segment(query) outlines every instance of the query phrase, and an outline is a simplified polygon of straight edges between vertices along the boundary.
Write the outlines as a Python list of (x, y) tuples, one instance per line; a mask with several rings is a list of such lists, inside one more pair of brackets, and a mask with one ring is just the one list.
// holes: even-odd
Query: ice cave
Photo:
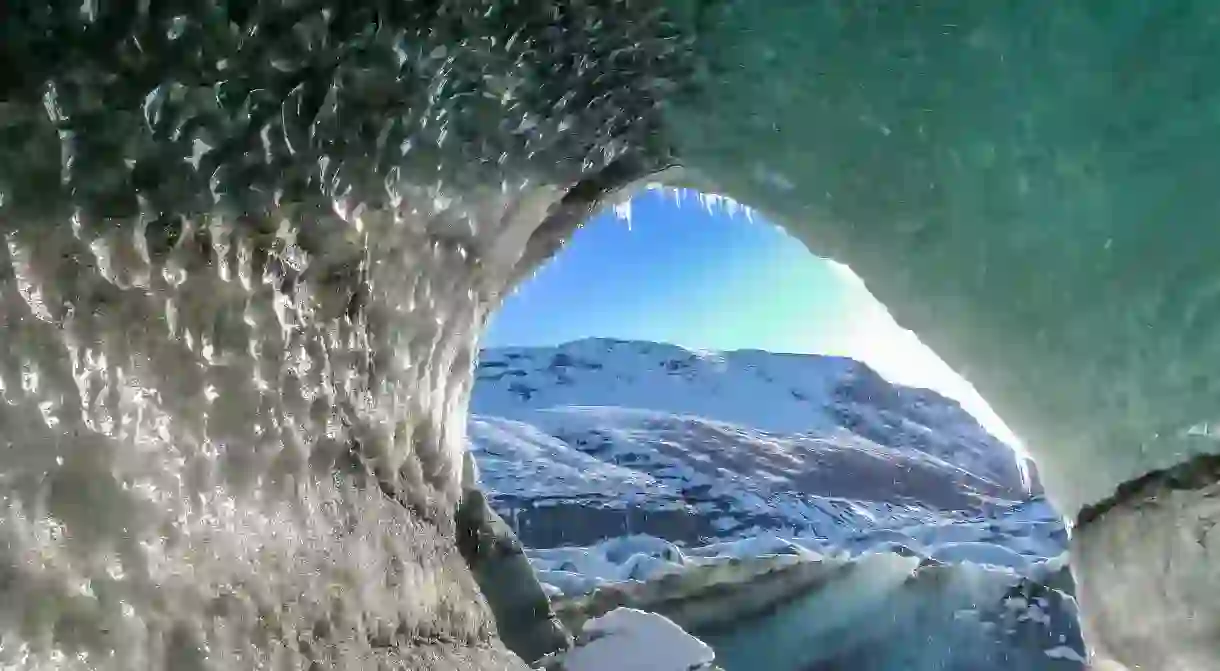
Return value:
[[(553, 254), (584, 218), (651, 181), (725, 195), (765, 213), (816, 252), (851, 266), (896, 318), (965, 375), (1028, 443), (1054, 502), (1072, 519), (1071, 559), (1092, 666), (1103, 669), (1220, 670), (1220, 572), (1211, 557), (1220, 447), (1205, 427), (1218, 408), (1220, 249), (1214, 239), (1220, 167), (1220, 6), (1204, 0), (1057, 3), (698, 0), (295, 0), (107, 3), (12, 0), (0, 6), (0, 311), (0, 427), (0, 667), (18, 669), (529, 669), (501, 636), (563, 637), (542, 607), (504, 594), (530, 588), (511, 535), (493, 521), (464, 461), (467, 406), (480, 330), (507, 291)], [(628, 626), (630, 613), (601, 627)]]

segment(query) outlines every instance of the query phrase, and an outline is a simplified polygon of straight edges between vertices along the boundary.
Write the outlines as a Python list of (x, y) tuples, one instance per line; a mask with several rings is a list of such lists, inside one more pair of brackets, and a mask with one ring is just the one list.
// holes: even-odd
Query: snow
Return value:
[(1021, 555), (1011, 550), (999, 545), (975, 542), (968, 543), (948, 543), (938, 546), (931, 554), (931, 558), (945, 562), (963, 563), (968, 562), (984, 566), (1005, 567), (1020, 571), (1027, 571), (1031, 562)]
[(821, 556), (818, 552), (792, 539), (787, 539), (769, 534), (751, 537), (728, 542), (712, 544), (697, 548), (687, 549), (689, 556), (711, 559), (720, 558), (744, 558), (779, 555), (791, 555), (814, 561)]
[[(829, 409), (836, 398), (835, 387), (849, 381), (862, 391), (885, 393), (885, 382), (864, 364), (845, 357), (740, 350), (725, 352), (696, 351), (665, 343), (589, 338), (551, 347), (507, 347), (484, 350), (477, 373), (479, 413), (499, 414), (519, 408), (523, 399), (531, 408), (573, 404), (646, 408), (677, 414), (689, 414), (781, 432), (800, 431), (836, 422), (830, 414), (814, 412), (818, 408)], [(895, 387), (897, 395), (909, 397), (910, 404), (921, 404), (923, 415), (941, 415), (939, 425), (942, 431), (949, 421), (958, 425), (958, 432), (965, 436), (982, 427), (967, 417), (958, 404), (926, 389)], [(530, 386), (526, 399), (520, 393)]]
[[(522, 407), (537, 408), (576, 405), (650, 409), (671, 414), (713, 418), (767, 430), (795, 432), (834, 425), (831, 417), (810, 410), (828, 406), (829, 382), (858, 365), (849, 359), (775, 354), (748, 351), (719, 354), (698, 353), (674, 345), (592, 338), (568, 343), (555, 348), (503, 348), (484, 351), (477, 375), (472, 409), (475, 413), (515, 417)], [(810, 400), (803, 401), (786, 392), (793, 388)]]
[(468, 424), (472, 452), (479, 463), (479, 474), (484, 486), (496, 494), (503, 496), (531, 496), (536, 498), (543, 493), (547, 496), (573, 497), (595, 494), (622, 501), (647, 496), (661, 485), (656, 479), (639, 471), (618, 466), (571, 449), (567, 444), (530, 424), (498, 417), (476, 416)]
[(620, 608), (587, 622), (581, 635), (586, 642), (578, 646), (565, 656), (563, 666), (566, 671), (689, 671), (711, 664), (715, 655), (708, 645), (687, 633), (667, 618), (659, 615), (629, 608)]
[(634, 580), (647, 580), (678, 571), (693, 562), (677, 546), (664, 540), (643, 535), (611, 539), (590, 548), (564, 548), (544, 550), (526, 550), (543, 583), (548, 584), (566, 594), (584, 593), (604, 584)]
[(965, 518), (997, 502), (955, 489), (960, 482), (987, 483), (933, 457), (872, 445), (854, 436), (841, 435), (831, 439), (809, 435), (779, 436), (693, 417), (680, 418), (651, 411), (581, 407), (538, 411), (529, 430), (519, 421), (512, 432), (505, 430), (514, 420), (475, 415), (470, 427), (474, 456), (480, 461), (483, 483), (494, 501), (581, 502), (618, 509), (630, 504), (657, 509), (685, 509), (707, 521), (707, 535), (742, 536), (757, 524), (809, 530), (830, 537), (849, 529), (929, 523), (946, 515)]
[[(546, 348), (510, 348), (483, 350), (471, 399), (472, 433), (477, 445), (510, 438), (535, 443), (539, 453), (560, 458), (561, 448), (547, 439), (585, 438), (584, 452), (604, 460), (599, 448), (615, 449), (617, 457), (631, 459), (631, 448), (648, 453), (630, 439), (642, 433), (641, 444), (657, 437), (647, 433), (669, 425), (670, 433), (660, 439), (681, 444), (681, 431), (728, 444), (740, 439), (766, 454), (766, 477), (792, 478), (782, 465), (797, 466), (804, 451), (850, 449), (882, 459), (908, 459), (971, 479), (1013, 497), (1023, 495), (1021, 467), (1013, 451), (981, 427), (960, 405), (929, 390), (894, 386), (862, 363), (841, 357), (766, 353), (755, 349), (705, 354), (665, 344), (593, 338)], [(620, 428), (615, 436), (600, 436), (625, 440), (625, 444), (597, 445), (600, 427)], [(708, 453), (696, 451), (687, 460), (715, 462)], [(510, 420), (540, 429), (541, 436), (522, 425), (511, 425)]]
[(552, 347), (490, 349), (483, 352), (471, 406), (474, 413), (530, 420), (529, 411), (569, 407), (634, 408), (680, 417), (697, 417), (774, 434), (814, 432), (833, 433), (844, 428), (860, 435), (887, 434), (905, 439), (921, 451), (1003, 484), (1022, 473), (1010, 449), (993, 449), (1002, 445), (957, 403), (932, 391), (892, 385), (863, 363), (842, 357), (773, 353), (755, 350), (700, 352), (660, 343), (590, 338)]

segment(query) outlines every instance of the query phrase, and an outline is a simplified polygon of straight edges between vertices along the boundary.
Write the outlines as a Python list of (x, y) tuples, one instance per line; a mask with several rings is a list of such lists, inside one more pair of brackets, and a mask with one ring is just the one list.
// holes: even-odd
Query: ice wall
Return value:
[(814, 1), (718, 3), (693, 20), (705, 66), (700, 89), (668, 110), (667, 128), (686, 170), (685, 183), (728, 194), (755, 207), (820, 252), (849, 265), (896, 318), (967, 378), (1027, 443), (1051, 498), (1076, 522), (1075, 547), (1082, 608), (1095, 650), (1132, 668), (1220, 669), (1217, 651), (1204, 632), (1215, 629), (1220, 574), (1205, 557), (1214, 551), (1212, 508), (1220, 443), (1201, 430), (1220, 408), (1219, 245), (1215, 245), (1220, 157), (1211, 148), (1220, 140), (1218, 6), (1202, 0), (1161, 3), (911, 3)]
[[(0, 59), (12, 73), (0, 98), (0, 428), (0, 665), (6, 668), (213, 669), (524, 669), (502, 643), (482, 593), (501, 598), (491, 584), (479, 589), (466, 560), (487, 564), (479, 546), (461, 556), (455, 512), (462, 500), (465, 411), (477, 341), (485, 317), (511, 283), (553, 252), (602, 197), (665, 164), (665, 154), (650, 147), (659, 88), (678, 51), (660, 20), (621, 3), (545, 7), (526, 3), (404, 1), (396, 3), (199, 3), (193, 6), (11, 3), (0, 9)], [(619, 59), (613, 78), (592, 80), (584, 61), (606, 62)]]

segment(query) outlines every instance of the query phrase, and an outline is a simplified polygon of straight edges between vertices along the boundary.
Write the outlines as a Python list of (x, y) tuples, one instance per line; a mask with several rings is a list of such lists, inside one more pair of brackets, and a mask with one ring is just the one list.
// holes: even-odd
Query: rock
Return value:
[(555, 616), (548, 597), (524, 554), (523, 548), (512, 531), (490, 507), (480, 490), (471, 487), (466, 492), (457, 514), (458, 545), (490, 607), (502, 640), (509, 649), (528, 662), (571, 647), (571, 637)]

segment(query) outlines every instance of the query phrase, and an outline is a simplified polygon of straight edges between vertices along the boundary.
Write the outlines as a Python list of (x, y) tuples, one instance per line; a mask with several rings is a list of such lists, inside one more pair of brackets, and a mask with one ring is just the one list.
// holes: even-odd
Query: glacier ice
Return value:
[(1220, 97), (1214, 3), (978, 3), (800, 2), (403, 0), (393, 3), (204, 2), (172, 11), (161, 3), (79, 4), (17, 0), (0, 7), (0, 58), (9, 73), (0, 85), (0, 395), (5, 447), (0, 454), (0, 663), (21, 668), (524, 668), (504, 647), (457, 544), (454, 511), (463, 493), (464, 417), (478, 332), (502, 295), (561, 247), (566, 234), (600, 204), (653, 177), (746, 204), (858, 273), (897, 318), (966, 375), (1027, 441), (1053, 499), (1077, 519), (1073, 543), (1087, 629), (1100, 663), (1192, 671), (1220, 668), (1212, 638), (1217, 585), (1209, 557), (1215, 437), (1192, 429), (1213, 421), (1220, 396), (1216, 326), (1216, 104)]
[[(566, 548), (532, 552), (545, 580), (556, 573), (545, 568), (559, 565), (603, 580), (574, 588), (556, 600), (557, 614), (575, 630), (614, 608), (628, 607), (658, 612), (713, 647), (717, 665), (729, 671), (845, 668), (884, 671), (899, 669), (1012, 669), (1077, 671), (1084, 668), (1076, 602), (1069, 592), (1045, 584), (1054, 561), (1016, 571), (968, 562), (942, 562), (894, 554), (879, 546), (858, 556), (816, 554), (789, 540), (796, 553), (766, 537), (700, 548), (687, 548), (684, 554), (651, 538), (619, 538), (588, 548)], [(615, 562), (610, 559), (624, 546), (676, 560), (678, 567), (644, 575), (633, 574), (634, 556)]]

